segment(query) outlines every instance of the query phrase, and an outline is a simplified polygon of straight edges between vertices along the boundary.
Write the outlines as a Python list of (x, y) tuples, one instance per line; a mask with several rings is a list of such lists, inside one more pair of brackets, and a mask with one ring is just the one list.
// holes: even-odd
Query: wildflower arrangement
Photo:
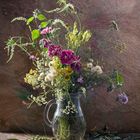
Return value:
[[(28, 98), (31, 102), (29, 108), (33, 103), (37, 103), (39, 106), (47, 104), (46, 108), (50, 102), (50, 97), (54, 98), (58, 101), (57, 106), (58, 108), (54, 116), (53, 121), (49, 125), (53, 128), (53, 132), (56, 138), (60, 140), (80, 140), (83, 138), (86, 128), (86, 124), (79, 103), (79, 99), (75, 99), (71, 96), (82, 94), (86, 95), (88, 91), (94, 92), (94, 88), (99, 85), (106, 83), (107, 85), (107, 92), (111, 92), (116, 89), (120, 92), (116, 100), (124, 104), (128, 103), (128, 98), (126, 94), (121, 89), (123, 85), (124, 81), (123, 76), (116, 70), (109, 74), (106, 74), (103, 70), (101, 66), (94, 61), (95, 58), (86, 57), (81, 54), (86, 43), (91, 39), (92, 35), (91, 31), (83, 28), (80, 21), (77, 11), (73, 4), (70, 3), (66, 0), (58, 0), (59, 8), (54, 9), (49, 11), (45, 11), (45, 13), (49, 14), (53, 13), (57, 14), (61, 14), (66, 17), (73, 14), (75, 18), (73, 23), (69, 23), (58, 18), (56, 19), (48, 19), (46, 15), (42, 12), (37, 9), (34, 11), (32, 16), (28, 18), (22, 17), (18, 17), (12, 20), (12, 22), (19, 21), (24, 21), (26, 25), (30, 32), (30, 35), (26, 37), (16, 36), (9, 38), (6, 44), (6, 48), (9, 56), (8, 62), (13, 58), (14, 53), (17, 48), (24, 52), (29, 58), (32, 63), (31, 69), (29, 71), (25, 76), (24, 80), (27, 84), (31, 85), (33, 89), (38, 91), (39, 94), (31, 94)], [(46, 119), (50, 122), (48, 118)]]
[[(31, 100), (31, 104), (35, 102), (39, 105), (46, 104), (48, 101), (48, 95), (53, 95), (57, 99), (68, 98), (71, 93), (82, 93), (85, 95), (88, 90), (93, 88), (104, 82), (108, 83), (107, 91), (110, 92), (114, 90), (115, 88), (120, 90), (124, 83), (123, 76), (115, 69), (112, 74), (106, 75), (103, 71), (100, 65), (94, 63), (94, 58), (89, 58), (86, 60), (80, 54), (84, 45), (91, 39), (92, 35), (91, 30), (85, 30), (81, 25), (79, 17), (75, 7), (70, 3), (66, 0), (58, 0), (59, 8), (54, 9), (50, 11), (45, 11), (45, 13), (49, 14), (53, 13), (58, 14), (63, 14), (65, 17), (71, 14), (75, 16), (75, 21), (72, 25), (60, 19), (49, 19), (41, 12), (37, 9), (33, 12), (33, 16), (28, 18), (22, 17), (18, 17), (12, 20), (12, 22), (19, 21), (23, 21), (26, 25), (30, 32), (30, 37), (24, 37), (18, 36), (12, 37), (7, 41), (6, 48), (8, 52), (9, 59), (8, 62), (12, 59), (15, 49), (19, 48), (26, 53), (32, 63), (32, 67), (26, 75), (24, 79), (25, 83), (30, 85), (36, 90), (37, 88), (40, 92), (40, 94), (36, 96), (32, 95), (28, 98)], [(117, 100), (125, 104), (128, 102), (128, 98), (125, 93), (121, 92), (118, 97)]]

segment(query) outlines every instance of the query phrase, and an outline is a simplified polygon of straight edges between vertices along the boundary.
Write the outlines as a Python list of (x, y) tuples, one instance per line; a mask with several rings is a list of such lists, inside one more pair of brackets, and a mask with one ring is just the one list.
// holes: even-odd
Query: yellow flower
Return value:
[(65, 77), (65, 81), (66, 79), (67, 81), (70, 80), (70, 76), (68, 75), (66, 75)]
[(72, 78), (70, 77), (73, 72), (72, 68), (69, 66), (65, 66), (67, 67), (61, 68), (58, 72), (58, 73), (64, 80), (68, 81)]
[(56, 69), (61, 68), (62, 65), (59, 58), (57, 57), (53, 57), (53, 60), (49, 62), (49, 67), (51, 68), (55, 68)]
[(33, 75), (32, 74), (34, 75), (37, 74), (37, 70), (30, 69), (29, 74)]
[(69, 66), (67, 66), (61, 69), (60, 70), (60, 74), (64, 75), (65, 76), (70, 76), (73, 72), (72, 68)]
[(73, 72), (72, 68), (69, 66), (67, 66), (66, 69), (66, 73), (69, 75), (71, 75)]
[(27, 83), (33, 86), (37, 85), (37, 76), (38, 78), (37, 71), (36, 70), (32, 70), (32, 69), (28, 72), (30, 73), (27, 73), (25, 78), (24, 79), (25, 83)]

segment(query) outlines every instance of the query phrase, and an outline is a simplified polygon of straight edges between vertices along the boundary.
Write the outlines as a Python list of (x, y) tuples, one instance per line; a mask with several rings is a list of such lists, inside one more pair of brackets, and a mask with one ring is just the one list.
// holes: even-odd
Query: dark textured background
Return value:
[[(88, 131), (95, 128), (99, 129), (103, 128), (105, 124), (108, 125), (109, 129), (113, 131), (126, 132), (140, 132), (140, 97), (139, 93), (140, 89), (140, 41), (140, 0), (71, 0), (76, 6), (80, 13), (81, 18), (84, 26), (91, 29), (93, 33), (93, 38), (90, 44), (88, 45), (92, 47), (93, 55), (96, 53), (96, 57), (104, 61), (103, 66), (105, 71), (111, 70), (111, 67), (118, 67), (122, 72), (124, 74), (126, 83), (124, 89), (129, 97), (129, 103), (126, 105), (122, 105), (116, 102), (115, 99), (118, 93), (111, 94), (107, 94), (104, 88), (101, 88), (96, 91), (97, 95), (92, 92), (88, 95), (86, 101), (83, 102), (83, 111), (84, 111), (88, 127)], [(43, 108), (41, 108), (34, 106), (31, 109), (27, 110), (20, 99), (16, 95), (16, 88), (22, 87), (23, 80), (22, 80), (25, 74), (28, 70), (30, 65), (27, 57), (23, 54), (18, 52), (14, 57), (14, 59), (8, 64), (5, 63), (7, 58), (4, 49), (4, 42), (10, 35), (27, 34), (27, 33), (23, 24), (20, 25), (16, 23), (10, 25), (10, 21), (15, 17), (20, 16), (29, 16), (33, 9), (37, 8), (42, 9), (50, 9), (54, 7), (54, 1), (48, 0), (0, 0), (0, 131), (14, 131), (35, 132), (50, 132), (50, 129), (44, 125), (42, 114)], [(109, 41), (111, 38), (114, 45), (118, 38), (127, 44), (127, 48), (123, 53), (119, 54), (114, 49), (110, 49), (112, 45)], [(109, 31), (110, 20), (114, 20), (118, 23), (120, 30), (119, 32), (115, 32)]]

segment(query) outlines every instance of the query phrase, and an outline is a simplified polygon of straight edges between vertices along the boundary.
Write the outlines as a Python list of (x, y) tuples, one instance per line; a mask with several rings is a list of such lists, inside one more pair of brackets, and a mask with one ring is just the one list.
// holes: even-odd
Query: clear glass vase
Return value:
[[(45, 121), (48, 126), (52, 127), (53, 133), (56, 139), (59, 140), (83, 140), (84, 135), (86, 130), (86, 124), (82, 111), (80, 104), (80, 96), (77, 94), (72, 94), (69, 99), (65, 98), (64, 99), (55, 101), (56, 100), (52, 100), (46, 105), (45, 112)], [(48, 117), (49, 111), (51, 107), (53, 104), (57, 104), (57, 107), (53, 118), (51, 122)]]

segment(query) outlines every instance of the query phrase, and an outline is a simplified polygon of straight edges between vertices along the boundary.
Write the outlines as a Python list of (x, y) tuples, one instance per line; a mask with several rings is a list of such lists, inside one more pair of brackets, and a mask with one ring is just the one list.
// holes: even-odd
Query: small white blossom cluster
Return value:
[[(46, 97), (43, 93), (42, 95), (36, 97), (32, 95), (29, 97), (29, 100), (31, 100), (33, 104), (34, 101), (37, 105), (41, 106), (43, 103), (45, 106), (46, 102), (47, 104)], [(30, 105), (31, 105), (31, 104), (30, 103)]]
[(53, 85), (53, 81), (54, 79), (57, 75), (58, 74), (55, 68), (54, 67), (54, 66), (56, 62), (52, 60), (53, 61), (48, 62), (48, 56), (46, 52), (42, 52), (41, 54), (42, 58), (36, 58), (36, 62), (35, 60), (34, 64), (36, 67), (36, 69), (34, 70), (31, 69), (29, 73), (27, 73), (25, 78), (24, 79), (25, 82), (33, 86), (33, 90), (34, 89), (42, 88), (45, 92), (46, 87), (47, 89), (48, 84), (51, 85), (49, 84)]
[(70, 101), (68, 101), (68, 104), (64, 110), (62, 110), (63, 113), (67, 115), (72, 114), (77, 112), (77, 110), (74, 104)]
[[(48, 53), (42, 53), (43, 57), (44, 56), (42, 59), (38, 59), (36, 63), (37, 64), (37, 68), (39, 73), (38, 79), (37, 79), (40, 84), (40, 85), (42, 89), (46, 89), (47, 82), (51, 82), (53, 85), (53, 81), (56, 76), (57, 76), (57, 72), (53, 66), (54, 65), (54, 61), (47, 62), (47, 55), (46, 54)], [(46, 59), (43, 58), (45, 58), (46, 56)]]
[(49, 70), (46, 76), (45, 75), (45, 80), (46, 82), (51, 81), (55, 80), (54, 79), (57, 75), (58, 74), (56, 70), (53, 66), (55, 65), (54, 62), (55, 61), (50, 61), (48, 65), (49, 66)]
[(87, 68), (91, 70), (92, 73), (96, 73), (98, 75), (102, 74), (103, 72), (102, 68), (100, 68), (102, 67), (98, 65), (94, 66), (92, 62), (88, 62), (90, 63), (87, 63)]

